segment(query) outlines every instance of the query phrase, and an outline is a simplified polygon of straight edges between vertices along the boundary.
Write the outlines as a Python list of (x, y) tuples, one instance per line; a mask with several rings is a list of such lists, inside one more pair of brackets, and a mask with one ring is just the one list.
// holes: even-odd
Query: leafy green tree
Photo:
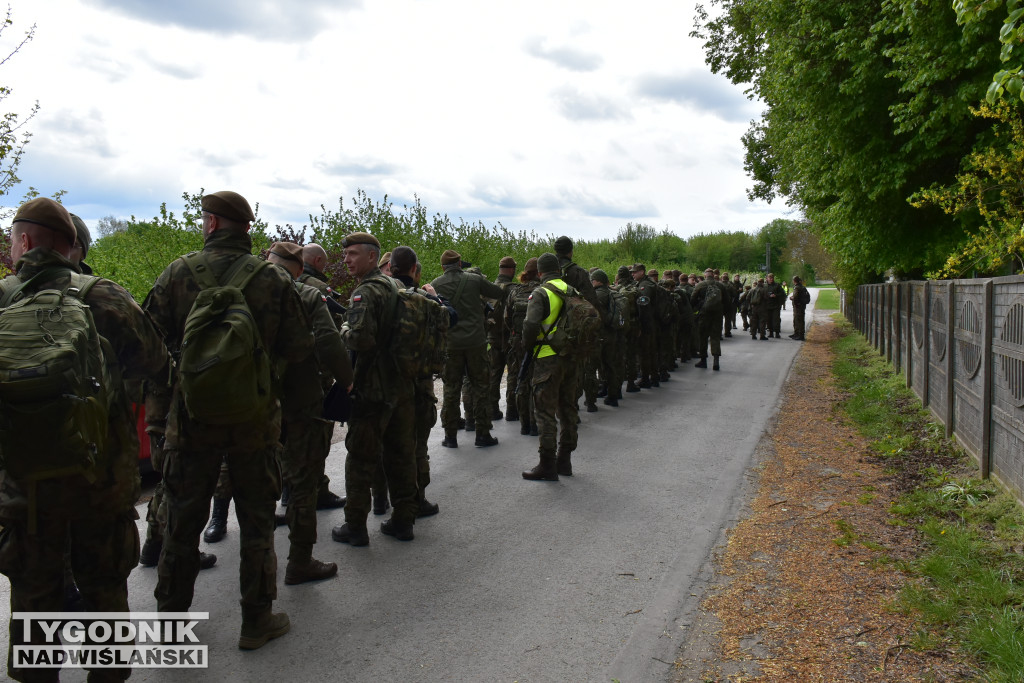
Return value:
[(767, 108), (762, 119), (753, 123), (743, 140), (746, 148), (745, 168), (754, 181), (749, 196), (770, 201), (781, 198), (802, 210), (835, 258), (841, 281), (846, 286), (873, 279), (888, 269), (918, 274), (943, 262), (972, 224), (934, 209), (913, 207), (906, 200), (920, 188), (952, 181), (961, 161), (976, 144), (984, 143), (990, 127), (970, 116), (969, 105), (981, 99), (998, 55), (980, 29), (965, 31), (957, 27), (954, 14), (945, 3), (914, 0), (835, 0), (825, 3), (814, 0), (711, 0), (712, 13), (699, 6), (694, 35), (703, 40), (708, 64), (762, 100)]

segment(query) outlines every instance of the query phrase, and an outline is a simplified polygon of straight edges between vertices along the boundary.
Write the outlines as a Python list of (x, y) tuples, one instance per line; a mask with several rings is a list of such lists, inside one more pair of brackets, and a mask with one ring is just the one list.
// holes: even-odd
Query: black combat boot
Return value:
[(519, 421), (520, 417), (519, 415), (518, 408), (513, 404), (509, 404), (505, 412), (504, 420), (512, 422)]
[(200, 570), (209, 569), (216, 565), (217, 558), (215, 554), (210, 553), (200, 552), (200, 559), (199, 566)]
[(213, 543), (218, 542), (224, 538), (226, 534), (226, 528), (227, 518), (230, 502), (229, 498), (215, 498), (213, 500), (213, 504), (210, 522), (204, 532), (203, 539), (208, 543)]
[(439, 510), (439, 506), (435, 503), (431, 503), (423, 496), (418, 502), (417, 518), (429, 517), (438, 514)]
[(449, 448), (458, 448), (457, 436), (457, 432), (450, 430), (446, 430), (446, 434), (444, 439), (442, 442), (442, 446)]
[(716, 355), (714, 357), (712, 369), (715, 371), (719, 371), (720, 369), (719, 358), (721, 357)]
[(503, 419), (504, 415), (500, 409), (496, 405), (492, 412), (492, 420), (499, 420)]
[(564, 447), (559, 447), (556, 457), (556, 471), (558, 475), (565, 476), (573, 476), (571, 461), (571, 456), (572, 450)]
[(707, 364), (707, 358), (706, 356), (702, 356), (699, 362), (695, 364), (694, 368), (701, 368), (705, 369), (708, 367)]
[(603, 404), (614, 407), (618, 407), (618, 399), (614, 397), (607, 397), (603, 400)]
[(390, 507), (390, 504), (388, 499), (388, 495), (385, 493), (378, 496), (373, 496), (373, 501), (372, 506), (374, 515), (380, 516), (385, 514)]
[(526, 419), (522, 419), (520, 427), (520, 435), (530, 435), (530, 423)]
[(333, 528), (331, 534), (333, 540), (337, 542), (344, 543), (354, 546), (369, 546), (369, 541), (367, 529), (364, 523), (357, 526), (347, 522), (345, 524)]
[(413, 524), (406, 522), (398, 522), (393, 516), (382, 524), (380, 528), (382, 533), (393, 537), (397, 540), (404, 541), (410, 541), (414, 540)]
[(636, 393), (641, 391), (641, 387), (640, 389), (632, 379), (627, 384), (626, 390), (625, 388), (626, 393)]
[(608, 394), (608, 388), (607, 383), (603, 382), (600, 384), (596, 394), (596, 398), (605, 398)]
[(486, 431), (477, 434), (475, 440), (475, 446), (480, 448), (494, 446), (499, 443), (498, 439)]
[(539, 436), (539, 430), (538, 426), (535, 421), (534, 423), (531, 423), (530, 428), (530, 435), (533, 436)]
[(558, 481), (559, 479), (554, 456), (550, 455), (545, 456), (541, 455), (539, 464), (530, 470), (522, 472), (522, 477), (527, 480), (536, 481)]
[(597, 412), (598, 408), (595, 403), (586, 403), (586, 410), (588, 413), (593, 412)]
[(323, 487), (318, 492), (316, 508), (318, 510), (344, 508), (346, 501), (346, 497), (337, 495), (325, 487)]
[(670, 375), (668, 371), (662, 371), (660, 375), (660, 381), (665, 382), (669, 381), (670, 379)]

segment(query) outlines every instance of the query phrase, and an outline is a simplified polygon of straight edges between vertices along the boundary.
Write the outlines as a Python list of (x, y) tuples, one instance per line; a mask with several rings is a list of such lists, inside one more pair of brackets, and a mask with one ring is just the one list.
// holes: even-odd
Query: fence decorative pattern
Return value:
[(976, 459), (983, 477), (993, 477), (1024, 503), (1024, 276), (948, 281), (915, 281), (860, 286), (852, 302), (844, 296), (843, 309), (846, 316), (880, 353), (905, 377), (907, 384), (944, 426), (947, 436), (953, 436)]

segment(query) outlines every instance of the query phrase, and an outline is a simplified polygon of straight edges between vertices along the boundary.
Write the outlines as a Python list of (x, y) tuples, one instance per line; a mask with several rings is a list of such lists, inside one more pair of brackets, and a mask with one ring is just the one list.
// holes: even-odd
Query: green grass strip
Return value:
[(923, 553), (900, 566), (910, 578), (897, 606), (917, 616), (923, 628), (913, 645), (926, 649), (945, 647), (960, 648), (975, 660), (980, 680), (995, 682), (1024, 681), (1024, 512), (1014, 499), (990, 482), (970, 476), (978, 470), (953, 443), (944, 439), (941, 427), (933, 422), (902, 379), (848, 322), (836, 315), (842, 334), (833, 344), (836, 355), (833, 371), (841, 388), (848, 393), (842, 409), (869, 441), (875, 454), (890, 460), (890, 469), (898, 480), (910, 470), (918, 483), (891, 507), (891, 523), (916, 527), (923, 537)]

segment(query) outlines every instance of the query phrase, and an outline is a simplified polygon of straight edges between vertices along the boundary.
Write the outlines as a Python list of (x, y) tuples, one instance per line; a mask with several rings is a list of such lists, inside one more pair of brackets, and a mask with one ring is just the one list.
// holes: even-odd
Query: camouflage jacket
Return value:
[(314, 337), (315, 351), (299, 363), (288, 363), (282, 374), (281, 404), (284, 414), (288, 416), (299, 415), (317, 417), (321, 416), (323, 398), (335, 380), (346, 388), (352, 384), (353, 378), (350, 358), (327, 308), (325, 297), (314, 287), (296, 281), (295, 286), (309, 319)]
[(505, 312), (508, 293), (516, 284), (509, 275), (498, 275), (493, 283), (506, 291), (506, 297), (493, 301), (494, 309), (487, 320), (487, 340), (492, 347), (503, 351), (507, 349), (510, 330), (504, 325)]
[[(459, 323), (449, 331), (448, 347), (455, 349), (467, 349), (486, 345), (485, 323), (483, 301), (486, 298), (504, 301), (509, 290), (486, 280), (483, 276), (465, 272), (456, 267), (448, 270), (430, 283), (439, 296), (444, 298), (454, 306), (458, 313)], [(465, 283), (458, 298), (455, 296), (463, 279)]]
[(772, 308), (781, 308), (785, 302), (786, 294), (782, 284), (776, 281), (770, 284), (766, 283), (764, 287), (763, 300), (767, 307)]
[(602, 324), (608, 324), (607, 311), (601, 312), (589, 272), (565, 257), (558, 255), (558, 260), (561, 271), (561, 279), (579, 292), (582, 297), (598, 310), (601, 316)]
[(346, 321), (341, 330), (342, 340), (353, 354), (354, 385), (353, 396), (355, 400), (376, 403), (391, 403), (406, 394), (411, 395), (413, 385), (401, 376), (394, 358), (388, 349), (393, 331), (387, 327), (394, 313), (394, 291), (388, 282), (400, 285), (375, 267), (370, 272), (363, 276), (351, 295)]
[[(121, 377), (128, 382), (147, 378), (160, 382), (166, 381), (169, 360), (166, 348), (152, 323), (128, 292), (110, 280), (100, 279), (87, 294), (85, 301), (91, 309), (98, 333), (108, 340), (116, 357), (106, 362), (117, 362)], [(138, 467), (139, 442), (126, 391), (121, 391), (115, 409), (110, 415), (108, 444), (111, 466), (92, 486), (81, 480), (79, 504), (86, 504), (94, 510), (121, 514), (132, 509), (140, 494)], [(4, 286), (17, 285), (47, 268), (62, 268), (66, 271), (50, 282), (42, 283), (40, 288), (65, 289), (70, 283), (70, 274), (75, 269), (72, 263), (56, 252), (43, 248), (36, 248), (26, 253), (16, 265), (17, 274), (4, 279)], [(20, 486), (0, 469), (0, 518), (23, 518), (27, 509), (27, 497)], [(76, 501), (49, 494), (50, 490), (64, 485), (59, 483), (44, 482), (39, 485), (38, 497), (49, 507), (64, 505), (74, 506)]]
[[(313, 352), (314, 341), (309, 322), (291, 277), (281, 269), (268, 266), (261, 269), (243, 292), (262, 340), (274, 366), (302, 361)], [(221, 449), (244, 452), (274, 446), (280, 437), (280, 410), (269, 416), (255, 416), (252, 421), (236, 425), (206, 425), (190, 420), (176, 380), (168, 393), (147, 388), (147, 423), (157, 428), (166, 419), (166, 448)], [(177, 358), (180, 353), (185, 321), (201, 288), (195, 280), (187, 263), (179, 258), (172, 262), (157, 279), (143, 306), (152, 318), (172, 355)], [(208, 256), (211, 272), (219, 281), (237, 259), (252, 254), (252, 241), (248, 234), (219, 230), (208, 236), (202, 251)]]

